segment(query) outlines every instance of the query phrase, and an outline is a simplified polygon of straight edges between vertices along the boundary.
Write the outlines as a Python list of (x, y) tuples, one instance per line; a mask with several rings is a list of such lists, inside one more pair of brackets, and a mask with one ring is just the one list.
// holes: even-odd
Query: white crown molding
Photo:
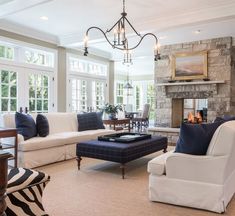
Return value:
[(53, 35), (40, 31), (20, 25), (16, 25), (16, 24), (9, 21), (3, 20), (5, 19), (0, 19), (0, 29), (18, 34), (32, 38), (33, 38), (58, 45), (59, 43), (59, 41), (57, 36)]

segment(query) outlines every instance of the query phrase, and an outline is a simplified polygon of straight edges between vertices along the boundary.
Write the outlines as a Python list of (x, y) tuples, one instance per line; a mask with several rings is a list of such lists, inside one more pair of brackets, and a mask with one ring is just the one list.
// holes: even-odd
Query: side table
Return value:
[(107, 125), (110, 125), (110, 127), (113, 126), (113, 129), (116, 130), (117, 130), (117, 127), (115, 126), (127, 124), (128, 126), (128, 130), (130, 133), (130, 119), (128, 118), (124, 118), (126, 119), (109, 119), (103, 120), (103, 123)]
[(6, 191), (8, 179), (7, 173), (8, 167), (8, 158), (12, 157), (12, 155), (10, 153), (0, 150), (0, 216), (6, 216), (5, 212), (6, 208), (6, 204), (5, 199), (6, 195)]
[(0, 143), (0, 150), (5, 150), (14, 149), (14, 154), (10, 159), (10, 160), (12, 159), (13, 160), (14, 158), (14, 165), (15, 169), (17, 167), (18, 155), (18, 144), (17, 133), (17, 129), (13, 128), (0, 128), (0, 138), (5, 138), (14, 137), (15, 139), (14, 145), (6, 143)]

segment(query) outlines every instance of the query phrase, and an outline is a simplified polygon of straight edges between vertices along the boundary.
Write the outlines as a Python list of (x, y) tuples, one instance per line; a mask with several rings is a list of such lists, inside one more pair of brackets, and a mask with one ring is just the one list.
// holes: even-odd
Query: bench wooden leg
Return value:
[(122, 179), (126, 178), (125, 177), (125, 164), (121, 164), (120, 167), (122, 171)]
[(80, 170), (80, 164), (82, 159), (79, 155), (76, 159), (77, 161), (78, 170)]

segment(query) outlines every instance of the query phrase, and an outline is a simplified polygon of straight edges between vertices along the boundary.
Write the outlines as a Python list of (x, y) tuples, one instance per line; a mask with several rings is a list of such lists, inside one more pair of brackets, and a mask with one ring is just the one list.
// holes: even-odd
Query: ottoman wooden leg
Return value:
[(167, 152), (167, 148), (164, 148), (163, 151), (163, 153), (166, 153)]
[(125, 175), (125, 164), (121, 164), (120, 167), (122, 171), (122, 179), (124, 179)]
[(79, 155), (76, 159), (77, 161), (78, 170), (80, 170), (80, 164), (82, 159)]

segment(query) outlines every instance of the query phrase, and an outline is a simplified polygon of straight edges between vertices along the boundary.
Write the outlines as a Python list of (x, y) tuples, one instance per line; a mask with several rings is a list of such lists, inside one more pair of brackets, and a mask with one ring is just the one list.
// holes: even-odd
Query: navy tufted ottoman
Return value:
[(105, 141), (101, 141), (95, 140), (85, 141), (77, 144), (76, 152), (78, 165), (78, 169), (80, 170), (80, 163), (82, 159), (81, 156), (92, 158), (100, 159), (119, 163), (121, 164), (120, 168), (122, 169), (122, 177), (124, 180), (125, 170), (125, 165), (126, 163), (144, 156), (161, 150), (165, 153), (167, 149), (167, 137), (153, 136), (151, 138), (144, 140), (128, 143), (113, 142)]

